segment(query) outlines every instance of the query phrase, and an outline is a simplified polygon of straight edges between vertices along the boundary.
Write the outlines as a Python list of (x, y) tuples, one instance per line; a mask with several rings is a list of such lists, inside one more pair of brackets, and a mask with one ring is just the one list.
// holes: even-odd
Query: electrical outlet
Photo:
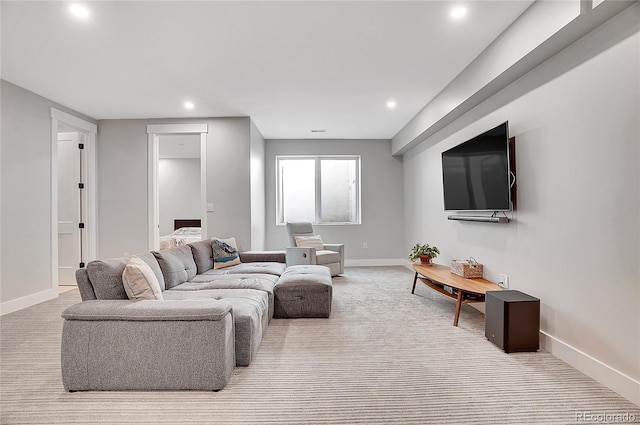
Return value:
[(367, 242), (363, 242), (363, 247), (364, 249), (368, 249), (368, 244)]
[(505, 274), (500, 274), (500, 276), (498, 284), (501, 287), (505, 289), (508, 289), (509, 287), (509, 276)]

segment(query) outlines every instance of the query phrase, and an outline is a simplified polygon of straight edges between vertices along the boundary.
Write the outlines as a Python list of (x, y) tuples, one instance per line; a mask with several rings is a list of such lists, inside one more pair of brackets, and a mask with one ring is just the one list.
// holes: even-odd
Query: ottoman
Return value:
[(330, 268), (320, 265), (295, 265), (287, 268), (283, 273), (274, 288), (274, 296), (275, 318), (326, 318), (330, 316), (332, 299), (332, 285)]

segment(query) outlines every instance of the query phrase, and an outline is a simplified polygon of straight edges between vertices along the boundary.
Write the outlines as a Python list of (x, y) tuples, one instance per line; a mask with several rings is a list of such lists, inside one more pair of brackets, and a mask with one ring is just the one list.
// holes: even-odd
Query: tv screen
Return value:
[(511, 198), (509, 156), (509, 144), (508, 122), (505, 122), (461, 144), (442, 153), (444, 204), (445, 210), (474, 211), (511, 211)]

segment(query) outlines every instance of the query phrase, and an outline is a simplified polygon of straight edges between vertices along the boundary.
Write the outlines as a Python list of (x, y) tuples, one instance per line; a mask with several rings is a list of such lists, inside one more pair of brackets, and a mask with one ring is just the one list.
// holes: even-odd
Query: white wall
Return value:
[[(362, 223), (358, 225), (321, 225), (313, 227), (326, 243), (345, 243), (345, 256), (348, 265), (385, 264), (398, 264), (407, 255), (403, 247), (403, 196), (402, 159), (390, 156), (391, 142), (387, 140), (309, 140), (267, 140), (265, 157), (267, 208), (267, 249), (283, 249), (289, 245), (286, 226), (276, 226), (276, 180), (275, 159), (277, 155), (361, 155), (361, 193)], [(367, 242), (368, 248), (363, 248), (363, 242)]]
[(166, 235), (174, 231), (174, 219), (200, 219), (200, 158), (160, 158), (159, 163), (158, 177), (159, 191), (159, 214), (160, 236)]
[[(405, 203), (405, 249), (416, 239), (438, 245), (442, 253), (438, 261), (446, 265), (451, 259), (473, 256), (485, 265), (485, 278), (496, 282), (500, 273), (509, 274), (512, 288), (541, 298), (543, 343), (547, 349), (635, 402), (640, 403), (640, 197), (639, 60), (640, 42), (636, 7), (591, 33), (573, 45), (404, 155)], [(511, 135), (516, 137), (518, 194), (518, 209), (511, 224), (448, 222), (442, 201), (441, 152), (506, 120), (510, 122)], [(630, 36), (624, 30), (629, 19), (637, 21)]]
[(57, 288), (52, 287), (51, 214), (51, 127), (50, 108), (53, 107), (93, 123), (95, 120), (3, 80), (1, 84), (1, 132), (2, 154), (0, 161), (1, 202), (2, 209), (0, 254), (2, 266), (0, 270), (0, 297), (2, 304), (2, 312), (6, 313), (57, 297)]

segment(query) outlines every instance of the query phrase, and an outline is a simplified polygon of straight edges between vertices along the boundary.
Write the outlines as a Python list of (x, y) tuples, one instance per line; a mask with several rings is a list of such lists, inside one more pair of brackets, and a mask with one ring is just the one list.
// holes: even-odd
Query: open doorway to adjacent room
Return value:
[(206, 204), (206, 141), (208, 129), (207, 124), (167, 124), (147, 126), (148, 139), (149, 177), (148, 203), (149, 207), (149, 249), (154, 250), (183, 245), (207, 237)]
[(201, 240), (201, 222), (204, 217), (201, 216), (201, 147), (200, 134), (168, 134), (159, 136), (158, 190), (159, 244), (160, 249), (183, 245), (190, 242)]
[(85, 267), (87, 262), (95, 259), (96, 247), (95, 156), (95, 144), (97, 127), (93, 124), (56, 109), (51, 108), (52, 128), (51, 186), (52, 252), (51, 264), (52, 276), (52, 287), (57, 287), (60, 293), (76, 287), (75, 270)]

